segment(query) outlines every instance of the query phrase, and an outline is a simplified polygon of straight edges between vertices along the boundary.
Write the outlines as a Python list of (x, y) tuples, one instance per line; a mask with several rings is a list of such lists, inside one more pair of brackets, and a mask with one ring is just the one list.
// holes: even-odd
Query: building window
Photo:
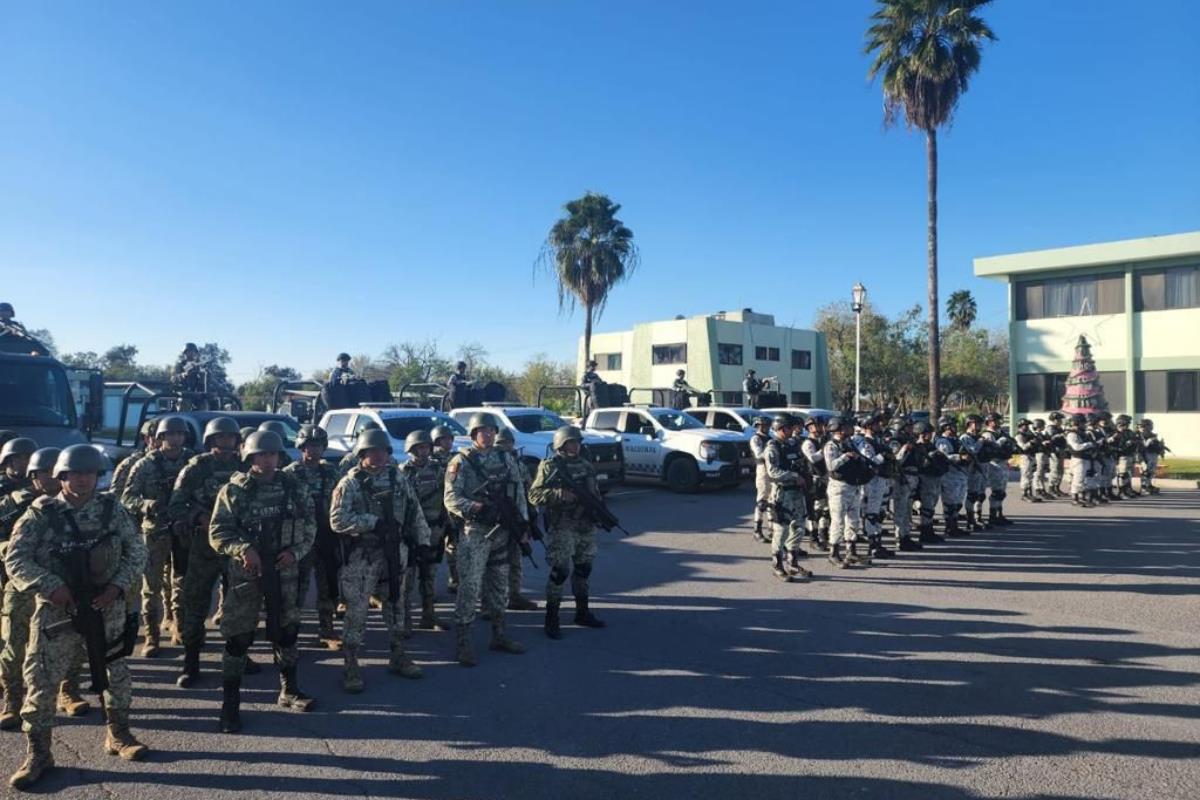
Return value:
[(1195, 370), (1177, 371), (1154, 370), (1135, 373), (1135, 413), (1191, 412), (1200, 411), (1200, 371)]
[(811, 407), (812, 401), (811, 391), (793, 391), (791, 394), (791, 402), (793, 406), (807, 407)]
[(1157, 271), (1136, 273), (1135, 292), (1135, 310), (1140, 311), (1156, 311), (1161, 310), (1200, 307), (1200, 266), (1187, 266)]
[(791, 350), (791, 368), (794, 370), (809, 370), (812, 368), (811, 357), (811, 351), (807, 350)]
[(1124, 297), (1123, 274), (1086, 276), (1031, 282), (1018, 282), (1016, 286), (1016, 304), (1017, 318), (1021, 320), (1070, 316), (1082, 316), (1124, 313)]
[(1098, 372), (1099, 382), (1109, 409), (1113, 414), (1124, 412), (1128, 409), (1125, 387), (1125, 373), (1121, 371)]
[(735, 344), (718, 343), (718, 357), (720, 365), (739, 366), (743, 364), (743, 345)]
[(687, 347), (686, 343), (675, 344), (657, 345), (652, 346), (652, 364), (657, 365), (680, 364), (686, 363), (687, 359)]
[(759, 361), (772, 361), (776, 362), (780, 361), (780, 349), (776, 347), (755, 346), (755, 358)]
[(1016, 399), (1017, 413), (1040, 412), (1061, 408), (1067, 373), (1034, 373), (1017, 375)]
[(1200, 410), (1200, 393), (1198, 393), (1198, 378), (1200, 378), (1200, 371), (1172, 371), (1167, 373), (1167, 404), (1166, 411), (1171, 412), (1194, 412)]
[(623, 361), (621, 353), (601, 353), (594, 356), (599, 368), (605, 371), (617, 371), (621, 370)]

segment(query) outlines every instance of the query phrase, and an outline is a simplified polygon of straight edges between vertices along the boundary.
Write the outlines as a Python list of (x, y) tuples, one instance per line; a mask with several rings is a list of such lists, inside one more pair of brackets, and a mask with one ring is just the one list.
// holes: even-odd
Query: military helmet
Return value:
[(937, 429), (938, 433), (943, 432), (947, 429), (956, 430), (957, 428), (957, 423), (952, 417), (944, 416), (939, 417)]
[(1075, 413), (1070, 416), (1073, 426), (1082, 426), (1086, 425), (1088, 421), (1088, 417), (1081, 413)]
[(252, 433), (256, 432), (257, 429), (251, 426), (247, 426), (245, 427), (241, 427), (239, 431), (243, 443)]
[(158, 423), (158, 419), (148, 419), (143, 422), (140, 431), (140, 436), (154, 438), (157, 430)]
[(998, 423), (1002, 421), (1003, 419), (1002, 415), (994, 411), (989, 413), (985, 417), (985, 421)]
[(1095, 412), (1090, 412), (1086, 414), (1085, 420), (1088, 424), (1099, 423), (1102, 419), (1101, 415)]
[(17, 438), (17, 433), (14, 431), (6, 429), (0, 431), (0, 447), (15, 438)]
[(1117, 425), (1127, 425), (1131, 424), (1132, 420), (1130, 416), (1125, 414), (1120, 414), (1122, 415), (1117, 416), (1115, 421)]
[(435, 442), (439, 439), (447, 437), (454, 438), (454, 431), (444, 424), (435, 426), (430, 432), (430, 439)]
[(970, 424), (973, 423), (977, 425), (981, 425), (983, 423), (983, 419), (980, 415), (972, 413), (967, 415), (965, 419), (966, 424)]
[(2, 466), (7, 462), (9, 458), (24, 455), (32, 455), (38, 448), (37, 444), (33, 439), (26, 437), (19, 437), (9, 440), (0, 450), (0, 466)]
[(841, 430), (843, 423), (841, 417), (835, 416), (828, 419), (825, 424), (827, 431), (832, 434)]
[(913, 424), (913, 432), (918, 435), (922, 435), (931, 432), (930, 425), (924, 421), (919, 421)]
[(91, 445), (87, 444), (76, 444), (61, 450), (56, 459), (53, 468), (53, 477), (58, 478), (67, 472), (88, 472), (100, 474), (107, 470), (107, 459), (101, 452)]
[(284, 443), (282, 437), (273, 430), (256, 430), (246, 438), (242, 453), (243, 459), (261, 453), (281, 453), (284, 449)]
[(1033, 421), (1033, 425), (1035, 429), (1040, 429), (1044, 428), (1046, 423), (1044, 419), (1038, 418)]
[(0, 311), (6, 311), (10, 313), (15, 313), (13, 306), (8, 302), (0, 302)]
[(268, 431), (276, 433), (285, 442), (290, 434), (288, 426), (278, 419), (264, 420), (257, 428), (258, 431)]
[(37, 449), (31, 456), (26, 472), (27, 476), (39, 471), (52, 471), (61, 452), (60, 448), (49, 447)]
[(515, 438), (511, 430), (506, 427), (501, 427), (498, 431), (495, 440), (497, 444), (515, 444)]
[(465, 370), (467, 367), (467, 363), (461, 360), (456, 363), (456, 370)]
[(1026, 418), (1022, 418), (1017, 420), (1017, 428), (1027, 427), (1030, 425), (1030, 421)]
[(784, 412), (775, 416), (773, 420), (772, 427), (776, 430), (780, 430), (787, 427), (793, 427), (796, 423), (796, 418), (790, 413)]
[(1056, 410), (1049, 412), (1048, 417), (1051, 421), (1055, 422), (1059, 422), (1065, 419), (1065, 414), (1060, 410)]
[(806, 428), (811, 427), (816, 427), (824, 425), (826, 423), (826, 419), (820, 416), (814, 415), (810, 415), (804, 420), (804, 425)]
[(771, 419), (765, 415), (761, 414), (757, 414), (752, 417), (751, 422), (752, 426), (757, 427), (763, 425), (769, 426), (771, 423)]
[(910, 424), (910, 420), (903, 416), (893, 417), (888, 426), (891, 431), (896, 432), (901, 431)]
[(184, 350), (185, 352), (192, 351), (197, 351), (198, 349), (197, 345), (192, 342), (186, 342)]
[(419, 445), (424, 444), (432, 446), (432, 438), (429, 432), (424, 430), (414, 430), (408, 434), (405, 440), (405, 451), (411, 454), (414, 448)]
[(577, 427), (570, 425), (563, 425), (555, 430), (552, 441), (552, 449), (556, 451), (560, 450), (570, 441), (576, 441), (582, 443), (583, 437), (581, 430)]
[(232, 418), (227, 416), (219, 416), (208, 421), (205, 427), (203, 435), (203, 444), (208, 447), (210, 438), (222, 435), (234, 435), (241, 439), (241, 433), (236, 421)]
[(155, 433), (156, 438), (164, 436), (171, 433), (181, 433), (186, 435), (189, 431), (189, 427), (185, 419), (181, 416), (172, 414), (160, 418), (157, 422)]
[(351, 360), (351, 356), (347, 353), (343, 352), (338, 354), (336, 361), (347, 361)]
[(1096, 412), (1098, 417), (1102, 419), (1107, 420), (1112, 419), (1112, 413), (1106, 409), (1102, 409)]
[(310, 443), (319, 443), (323, 445), (328, 445), (328, 434), (324, 429), (316, 425), (306, 424), (301, 427), (296, 438), (296, 447), (301, 448)]
[(1138, 423), (1139, 428), (1153, 429), (1154, 422), (1149, 418), (1142, 418)]
[(598, 367), (598, 362), (594, 359), (589, 359), (587, 362), (587, 368), (594, 368)]
[(473, 437), (476, 431), (481, 428), (490, 427), (498, 431), (501, 427), (493, 415), (485, 412), (475, 412), (470, 418), (467, 426), (469, 435)]
[(355, 437), (361, 437), (366, 431), (373, 430), (381, 430), (380, 425), (372, 419), (368, 419), (358, 431)]
[(684, 376), (686, 374), (684, 369), (678, 369), (676, 370), (676, 374), (679, 378), (680, 377)]
[(358, 458), (365, 450), (380, 448), (391, 454), (393, 449), (390, 436), (385, 431), (378, 429), (365, 429), (359, 432), (354, 449), (354, 455)]

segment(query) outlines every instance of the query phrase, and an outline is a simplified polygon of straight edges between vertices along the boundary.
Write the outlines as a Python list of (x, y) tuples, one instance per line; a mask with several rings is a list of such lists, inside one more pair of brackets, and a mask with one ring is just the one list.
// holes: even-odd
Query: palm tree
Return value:
[(590, 358), (593, 321), (601, 315), (606, 305), (610, 290), (633, 272), (639, 263), (639, 254), (633, 242), (633, 232), (615, 217), (621, 206), (602, 194), (587, 191), (582, 197), (564, 204), (567, 215), (556, 222), (551, 229), (539, 259), (540, 264), (553, 270), (557, 281), (559, 309), (573, 309), (577, 302), (585, 309), (584, 362)]
[(968, 330), (977, 317), (977, 305), (969, 290), (957, 290), (950, 295), (947, 301), (947, 314), (953, 327), (961, 331)]
[(980, 64), (982, 43), (997, 39), (991, 29), (975, 12), (991, 0), (877, 0), (879, 5), (868, 28), (865, 52), (875, 56), (867, 77), (871, 80), (882, 74), (885, 126), (893, 125), (902, 115), (907, 128), (922, 130), (926, 136), (927, 172), (927, 257), (928, 261), (929, 403), (934, 419), (940, 414), (940, 368), (937, 239), (937, 130), (950, 122), (958, 102)]

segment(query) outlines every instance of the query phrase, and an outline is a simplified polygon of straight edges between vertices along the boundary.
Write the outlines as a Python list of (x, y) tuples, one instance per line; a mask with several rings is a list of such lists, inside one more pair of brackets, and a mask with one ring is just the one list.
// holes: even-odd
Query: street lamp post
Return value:
[(861, 349), (861, 314), (864, 304), (866, 290), (861, 282), (857, 282), (852, 288), (852, 309), (856, 316), (856, 351), (854, 411), (857, 413), (860, 409)]

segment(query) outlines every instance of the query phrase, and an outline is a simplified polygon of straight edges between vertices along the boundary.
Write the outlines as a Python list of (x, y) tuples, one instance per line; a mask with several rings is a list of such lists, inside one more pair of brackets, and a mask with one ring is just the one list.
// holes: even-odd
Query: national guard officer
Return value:
[(299, 480), (306, 488), (313, 503), (316, 531), (313, 547), (299, 563), (297, 601), (302, 607), (313, 572), (316, 577), (316, 605), (318, 621), (317, 639), (329, 649), (340, 650), (341, 640), (333, 626), (334, 611), (338, 598), (339, 543), (330, 526), (330, 509), (332, 493), (339, 479), (336, 469), (322, 458), (328, 444), (328, 437), (324, 429), (314, 425), (303, 425), (297, 435), (296, 444), (302, 458), (286, 467), (283, 471)]
[(336, 366), (330, 371), (327, 382), (330, 384), (347, 383), (355, 377), (355, 372), (350, 366), (351, 358), (348, 353), (342, 352), (336, 358)]
[(78, 660), (88, 634), (105, 642), (89, 664), (90, 672), (103, 689), (106, 724), (105, 752), (129, 760), (140, 760), (148, 750), (130, 732), (131, 681), (126, 659), (133, 646), (131, 621), (127, 612), (132, 587), (146, 565), (146, 545), (124, 508), (111, 495), (96, 492), (97, 481), (107, 466), (105, 457), (89, 444), (76, 444), (62, 450), (55, 462), (53, 476), (61, 481), (59, 494), (39, 497), (17, 523), (4, 564), (18, 591), (35, 592), (36, 604), (30, 624), (30, 638), (23, 676), (27, 692), (21, 712), (28, 743), (28, 756), (9, 781), (14, 788), (24, 789), (34, 784), (54, 762), (50, 749), (57, 691)]
[(521, 490), (520, 477), (510, 460), (493, 446), (499, 426), (491, 414), (475, 413), (469, 420), (468, 429), (473, 445), (455, 454), (447, 469), (444, 500), (448, 513), (463, 521), (457, 551), (460, 582), (456, 598), (457, 659), (462, 666), (474, 666), (477, 662), (470, 642), (470, 629), (481, 601), (485, 612), (489, 615), (492, 629), (490, 649), (516, 654), (524, 653), (524, 646), (506, 635), (504, 614), (507, 605), (508, 579), (508, 537), (518, 534), (505, 530), (500, 523), (503, 506), (514, 505), (521, 516), (527, 516), (526, 496)]
[[(521, 611), (538, 610), (538, 604), (522, 595), (521, 590), (523, 571), (523, 554), (516, 537), (509, 537), (509, 589), (507, 609)], [(494, 445), (511, 463), (520, 477), (522, 491), (527, 495), (532, 480), (525, 465), (520, 459), (515, 451), (515, 438), (511, 430), (505, 426), (499, 429)], [(533, 511), (527, 507), (528, 513), (532, 515)]]
[(685, 370), (679, 368), (676, 372), (676, 377), (672, 385), (672, 407), (677, 410), (685, 410), (690, 407), (690, 398), (701, 393), (690, 385), (685, 377)]
[(552, 442), (553, 456), (542, 461), (529, 491), (529, 499), (535, 505), (545, 510), (547, 521), (547, 555), (550, 571), (547, 581), (544, 632), (551, 639), (561, 639), (559, 614), (564, 585), (569, 575), (575, 602), (575, 624), (591, 628), (602, 628), (607, 625), (590, 610), (590, 577), (597, 551), (595, 539), (595, 521), (576, 492), (587, 492), (594, 498), (600, 497), (594, 466), (580, 455), (583, 438), (581, 430), (566, 424), (556, 429)]
[(943, 417), (938, 420), (939, 435), (933, 444), (945, 457), (949, 469), (941, 477), (940, 489), (944, 520), (944, 531), (947, 538), (968, 535), (975, 529), (973, 511), (968, 507), (968, 516), (969, 528), (965, 531), (958, 526), (958, 514), (969, 495), (969, 475), (973, 467), (973, 456), (965, 451), (962, 442), (958, 436), (955, 422), (950, 417)]
[(1041, 417), (1033, 420), (1031, 434), (1036, 444), (1036, 452), (1034, 462), (1034, 478), (1033, 482), (1034, 494), (1044, 500), (1052, 497), (1049, 487), (1049, 468), (1051, 444), (1045, 421)]
[(911, 538), (912, 506), (913, 495), (917, 492), (919, 486), (921, 455), (910, 431), (908, 418), (896, 417), (890, 425), (891, 438), (888, 444), (891, 450), (895, 469), (895, 476), (893, 480), (892, 506), (897, 539), (897, 547), (899, 551), (914, 551), (922, 549), (920, 544)]
[(922, 420), (914, 424), (913, 429), (916, 438), (915, 449), (918, 466), (918, 496), (920, 504), (920, 521), (915, 549), (922, 549), (925, 543), (939, 543), (945, 540), (934, 532), (934, 518), (941, 491), (942, 478), (949, 471), (949, 463), (944, 452), (938, 449), (934, 442), (932, 425)]
[[(280, 420), (272, 419), (263, 421), (257, 428), (258, 431), (270, 431), (276, 433), (286, 448), (290, 432), (287, 426)], [(278, 469), (283, 470), (293, 462), (292, 458), (285, 449), (280, 451), (279, 456), (279, 464)]]
[(273, 431), (256, 431), (247, 438), (242, 455), (251, 462), (248, 471), (235, 473), (218, 493), (209, 528), (209, 542), (214, 551), (227, 557), (227, 589), (220, 629), (226, 643), (222, 661), (223, 699), (219, 727), (222, 733), (240, 732), (240, 691), (247, 653), (255, 638), (261, 609), (266, 609), (266, 633), (280, 669), (281, 686), (277, 705), (298, 712), (310, 711), (314, 702), (298, 687), (297, 670), (300, 614), (297, 599), (299, 561), (307, 554), (316, 536), (312, 502), (305, 487), (292, 476), (278, 471), (279, 455), (285, 447), (282, 439)]
[(756, 415), (752, 421), (754, 432), (749, 441), (749, 447), (755, 462), (755, 505), (753, 517), (754, 523), (754, 537), (763, 544), (771, 541), (762, 531), (764, 519), (767, 511), (767, 497), (770, 486), (765, 463), (765, 449), (770, 440), (770, 419), (764, 415)]
[(850, 424), (839, 417), (833, 417), (825, 424), (830, 437), (824, 447), (824, 460), (829, 470), (828, 496), (831, 516), (829, 561), (838, 567), (844, 568), (861, 561), (850, 549), (862, 534), (860, 489), (870, 478), (872, 471), (850, 440)]
[(1141, 495), (1133, 489), (1133, 466), (1136, 458), (1139, 445), (1137, 435), (1130, 428), (1132, 420), (1130, 416), (1123, 414), (1116, 417), (1116, 426), (1117, 430), (1115, 444), (1116, 458), (1116, 489), (1121, 496), (1132, 499)]
[(1163, 457), (1169, 449), (1154, 430), (1154, 422), (1149, 418), (1142, 418), (1138, 423), (1139, 432), (1141, 439), (1139, 454), (1141, 461), (1141, 472), (1140, 487), (1142, 492), (1152, 495), (1158, 495), (1160, 491), (1153, 483), (1159, 459)]
[(828, 471), (824, 458), (824, 445), (826, 441), (825, 421), (822, 417), (811, 415), (805, 421), (806, 435), (801, 443), (801, 451), (808, 460), (811, 478), (807, 500), (810, 534), (815, 545), (823, 551), (828, 549), (829, 543), (830, 514), (827, 490), (828, 486)]
[(1063, 428), (1063, 423), (1065, 416), (1063, 412), (1055, 410), (1048, 414), (1049, 422), (1045, 433), (1049, 440), (1048, 463), (1048, 490), (1051, 495), (1061, 497), (1066, 495), (1061, 486), (1067, 461), (1070, 453), (1066, 443), (1066, 432)]
[(853, 445), (873, 468), (871, 477), (862, 490), (864, 526), (871, 557), (888, 558), (895, 554), (882, 544), (882, 504), (893, 466), (889, 460), (891, 452), (885, 448), (880, 436), (883, 417), (877, 413), (862, 413), (856, 419), (857, 432), (852, 441)]
[(347, 607), (343, 629), (344, 691), (358, 694), (365, 687), (357, 657), (362, 644), (370, 594), (381, 584), (385, 586), (382, 613), (389, 639), (389, 671), (406, 678), (420, 679), (424, 672), (406, 655), (403, 637), (404, 596), (403, 585), (410, 545), (416, 549), (418, 559), (430, 559), (430, 532), (417, 495), (410, 483), (393, 463), (391, 440), (386, 431), (372, 430), (359, 435), (354, 449), (360, 463), (337, 483), (331, 503), (331, 527), (343, 540), (348, 552), (340, 573), (341, 594)]
[[(380, 425), (373, 420), (367, 420), (355, 435), (356, 445), (340, 459), (337, 467), (339, 475), (339, 479), (349, 473), (350, 470), (359, 465), (359, 459), (356, 453), (358, 439), (365, 436), (367, 431), (376, 430), (381, 430)], [(389, 464), (397, 467), (397, 461), (393, 458), (389, 458)]]
[(435, 589), (436, 567), (444, 547), (444, 534), (446, 526), (446, 513), (444, 505), (445, 462), (431, 457), (433, 442), (429, 432), (422, 430), (416, 430), (409, 433), (404, 443), (409, 458), (401, 468), (416, 495), (430, 533), (430, 543), (433, 559), (413, 559), (408, 568), (405, 581), (405, 612), (406, 628), (409, 615), (408, 610), (414, 585), (419, 583), (421, 614), (417, 627), (427, 630), (447, 630), (446, 626), (436, 617), (435, 608), (436, 594)]
[(1071, 453), (1071, 492), (1073, 505), (1090, 508), (1094, 506), (1093, 497), (1094, 490), (1091, 483), (1092, 474), (1094, 470), (1092, 457), (1096, 444), (1086, 430), (1087, 418), (1082, 412), (1071, 415), (1072, 429), (1066, 436), (1067, 445)]
[(743, 393), (747, 404), (753, 408), (760, 408), (760, 395), (766, 387), (766, 381), (758, 379), (754, 369), (748, 369), (743, 382)]
[(966, 500), (966, 532), (978, 531), (991, 526), (985, 524), (983, 513), (983, 505), (986, 499), (987, 478), (985, 463), (981, 461), (979, 456), (982, 445), (981, 429), (983, 420), (981, 416), (976, 414), (970, 414), (966, 416), (965, 431), (959, 439), (960, 453), (966, 466), (967, 489)]
[(1002, 416), (996, 412), (990, 412), (985, 419), (985, 428), (981, 433), (981, 440), (986, 446), (981, 454), (981, 461), (988, 490), (988, 520), (991, 525), (1009, 526), (1015, 522), (1006, 517), (1003, 510), (1003, 504), (1007, 494), (1008, 472), (1008, 463), (1014, 451), (1014, 445), (1007, 431), (1001, 427)]
[(1042, 502), (1041, 493), (1036, 491), (1037, 477), (1040, 459), (1042, 455), (1040, 438), (1031, 430), (1029, 419), (1021, 418), (1017, 423), (1017, 432), (1014, 438), (1017, 448), (1020, 453), (1020, 486), (1022, 493), (1022, 500), (1028, 502)]
[(809, 578), (813, 574), (798, 563), (806, 555), (801, 546), (806, 518), (805, 491), (809, 478), (808, 463), (801, 451), (799, 443), (794, 437), (797, 425), (797, 419), (787, 412), (775, 417), (772, 426), (774, 437), (768, 442), (764, 454), (765, 467), (770, 486), (768, 505), (772, 523), (772, 568), (774, 575), (785, 582), (790, 582), (795, 577)]

